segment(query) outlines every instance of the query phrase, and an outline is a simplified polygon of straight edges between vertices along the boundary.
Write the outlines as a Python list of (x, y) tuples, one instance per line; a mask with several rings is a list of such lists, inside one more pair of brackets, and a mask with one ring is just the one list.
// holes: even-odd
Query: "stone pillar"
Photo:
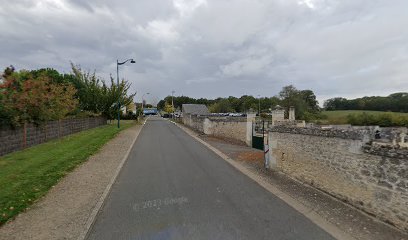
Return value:
[(252, 130), (253, 124), (254, 120), (255, 122), (256, 114), (252, 113), (248, 113), (247, 115), (246, 130), (246, 143), (248, 146), (252, 146), (252, 134), (253, 128)]
[(277, 162), (273, 154), (274, 149), (276, 149), (277, 145), (277, 140), (275, 139), (273, 139), (272, 135), (273, 133), (269, 131), (267, 136), (268, 138), (269, 150), (268, 155), (269, 153), (269, 161), (268, 165), (270, 169), (276, 169), (277, 167)]
[(398, 143), (400, 147), (408, 147), (408, 142), (405, 141), (405, 139), (407, 135), (407, 134), (402, 132), (401, 134), (400, 132), (400, 136), (399, 143)]
[(295, 109), (292, 105), (289, 109), (289, 120), (294, 121), (295, 119)]
[(283, 121), (284, 119), (284, 117), (285, 111), (282, 109), (279, 108), (272, 111), (272, 123), (273, 127), (275, 125), (275, 121)]
[(210, 135), (214, 134), (212, 130), (212, 123), (210, 119), (209, 118), (205, 118), (203, 122), (203, 130), (204, 134), (209, 135)]

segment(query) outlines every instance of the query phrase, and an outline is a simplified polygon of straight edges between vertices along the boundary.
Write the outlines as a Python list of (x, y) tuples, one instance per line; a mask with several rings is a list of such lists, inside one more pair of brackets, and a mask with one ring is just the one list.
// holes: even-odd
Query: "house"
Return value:
[(128, 114), (129, 112), (133, 112), (131, 113), (136, 114), (136, 104), (134, 102), (130, 102), (127, 106), (123, 106), (122, 109), (123, 114)]
[(208, 109), (206, 105), (202, 104), (183, 104), (182, 106), (182, 110), (183, 116), (190, 115), (208, 115), (210, 114)]
[(184, 124), (191, 123), (193, 114), (194, 115), (208, 115), (210, 114), (208, 109), (206, 105), (202, 104), (183, 104), (182, 107), (182, 114), (183, 122)]

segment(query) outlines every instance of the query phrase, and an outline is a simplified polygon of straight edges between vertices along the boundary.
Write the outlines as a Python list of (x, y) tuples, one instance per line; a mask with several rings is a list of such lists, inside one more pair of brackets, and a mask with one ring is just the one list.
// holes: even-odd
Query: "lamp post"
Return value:
[(258, 97), (258, 115), (260, 118), (260, 96), (262, 95), (257, 95)]
[(131, 62), (129, 63), (135, 63), (137, 62), (132, 59), (129, 59), (123, 62), (119, 62), (117, 59), (117, 79), (118, 95), (118, 104), (117, 102), (118, 108), (118, 114), (117, 118), (118, 122), (117, 125), (119, 129), (120, 127), (120, 113), (121, 109), (120, 102), (120, 94), (119, 77), (119, 65), (122, 65), (129, 61)]
[(144, 97), (145, 95), (149, 95), (151, 93), (146, 93), (142, 95), (142, 114), (145, 114), (143, 113), (144, 107)]
[(173, 98), (175, 92), (176, 91), (172, 90), (172, 112), (173, 110), (172, 118), (174, 118), (174, 111), (175, 113), (174, 109), (174, 105)]

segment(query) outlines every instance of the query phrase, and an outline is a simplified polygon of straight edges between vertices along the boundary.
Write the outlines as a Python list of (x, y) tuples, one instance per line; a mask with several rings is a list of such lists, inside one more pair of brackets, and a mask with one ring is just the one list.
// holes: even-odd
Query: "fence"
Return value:
[(102, 117), (96, 117), (92, 118), (65, 119), (57, 121), (50, 121), (38, 126), (34, 124), (26, 124), (19, 128), (14, 129), (10, 128), (0, 128), (0, 156), (46, 142), (50, 140), (59, 138), (71, 134), (96, 127), (106, 124), (106, 118)]

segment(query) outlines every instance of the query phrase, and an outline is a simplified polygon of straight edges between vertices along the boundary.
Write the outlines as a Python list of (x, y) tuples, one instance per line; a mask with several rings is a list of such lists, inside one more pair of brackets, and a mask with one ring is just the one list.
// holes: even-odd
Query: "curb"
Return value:
[(105, 200), (109, 194), (114, 183), (129, 155), (131, 150), (133, 147), (135, 143), (147, 120), (147, 118), (141, 126), (140, 130), (137, 132), (135, 137), (129, 148), (122, 159), (114, 174), (112, 178), (99, 199), (88, 218), (87, 222), (86, 223), (84, 231), (78, 236), (77, 240), (86, 240), (90, 232), (90, 230), (93, 226), (95, 222), (97, 216), (102, 208), (103, 204), (104, 204)]
[(299, 202), (295, 199), (280, 190), (265, 180), (264, 177), (258, 175), (252, 172), (226, 155), (216, 148), (212, 146), (208, 143), (198, 137), (195, 132), (177, 123), (173, 122), (173, 123), (189, 135), (212, 151), (220, 157), (238, 170), (245, 175), (271, 193), (299, 212), (319, 227), (328, 233), (336, 239), (342, 240), (351, 239), (355, 239), (355, 238), (342, 231), (334, 225), (328, 222), (322, 217), (315, 212), (312, 208), (307, 207)]

